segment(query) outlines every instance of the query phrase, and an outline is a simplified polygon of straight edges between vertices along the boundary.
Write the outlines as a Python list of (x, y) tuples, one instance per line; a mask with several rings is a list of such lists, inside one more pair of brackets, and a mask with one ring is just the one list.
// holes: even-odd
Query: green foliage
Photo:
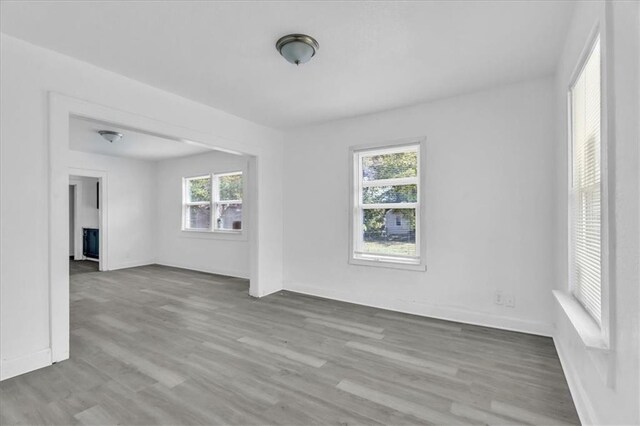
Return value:
[(417, 185), (414, 184), (410, 185), (389, 186), (373, 187), (367, 187), (363, 189), (363, 203), (367, 204), (382, 203), (390, 203), (413, 202), (417, 202)]
[(205, 178), (193, 179), (189, 180), (189, 186), (188, 188), (190, 197), (190, 201), (194, 202), (197, 201), (211, 201), (211, 186), (209, 177), (203, 177)]
[(366, 157), (362, 158), (363, 174), (363, 179), (366, 181), (395, 178), (413, 177), (417, 176), (417, 152), (405, 152), (399, 153), (379, 155)]
[[(220, 200), (242, 200), (243, 190), (242, 179), (242, 175), (232, 175), (228, 176), (221, 176), (219, 179)], [(190, 197), (190, 201), (194, 202), (201, 201), (211, 201), (211, 181), (209, 177), (202, 177), (204, 178), (190, 179), (188, 189)]]
[(220, 200), (242, 200), (243, 194), (242, 175), (231, 175), (229, 176), (224, 176), (220, 177), (219, 181), (220, 189)]
[[(363, 181), (386, 179), (412, 177), (417, 176), (418, 159), (416, 151), (400, 153), (388, 154), (365, 157), (362, 159)], [(364, 188), (362, 202), (366, 204), (381, 203), (417, 202), (417, 184), (406, 185), (371, 187)], [(363, 219), (364, 229), (369, 235), (380, 234), (384, 231), (384, 221), (386, 213), (392, 209), (365, 209)], [(402, 215), (409, 220), (411, 229), (415, 229), (415, 217), (413, 209), (395, 209), (394, 212)]]
[(387, 213), (388, 209), (364, 209), (363, 214), (364, 232), (371, 233), (382, 232), (384, 228), (385, 222), (384, 222), (386, 211)]

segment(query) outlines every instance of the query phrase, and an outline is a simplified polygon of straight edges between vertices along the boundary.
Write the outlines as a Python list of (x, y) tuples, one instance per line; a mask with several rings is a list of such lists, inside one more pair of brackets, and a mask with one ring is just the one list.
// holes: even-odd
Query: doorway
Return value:
[(107, 200), (103, 193), (104, 181), (103, 172), (95, 170), (77, 170), (69, 173), (69, 272), (71, 276), (77, 273), (103, 271), (108, 270), (106, 260), (106, 241), (108, 237), (106, 233), (106, 216), (103, 212), (107, 204)]
[[(50, 97), (50, 164), (51, 170), (50, 199), (50, 227), (51, 231), (50, 246), (50, 316), (51, 362), (61, 361), (69, 357), (69, 321), (68, 220), (68, 175), (86, 175), (87, 170), (70, 167), (72, 152), (69, 147), (70, 133), (70, 119), (80, 117), (166, 137), (189, 144), (201, 145), (220, 151), (238, 155), (248, 155), (248, 194), (252, 207), (243, 224), (250, 230), (247, 236), (249, 247), (249, 294), (257, 298), (281, 289), (281, 269), (272, 266), (270, 259), (278, 260), (281, 253), (267, 245), (258, 246), (258, 235), (265, 233), (265, 240), (277, 240), (279, 233), (274, 227), (266, 228), (259, 227), (258, 214), (258, 198), (267, 196), (269, 192), (264, 183), (275, 179), (277, 175), (270, 167), (278, 160), (264, 154), (262, 145), (247, 141), (237, 142), (222, 138), (210, 132), (204, 132), (168, 122), (150, 118), (146, 116), (53, 93)], [(107, 215), (109, 210), (101, 207), (100, 252), (101, 270), (109, 270), (109, 251), (107, 247), (109, 236)], [(103, 173), (96, 176), (101, 178), (101, 204), (109, 203), (104, 194), (109, 194), (107, 174)], [(267, 211), (266, 215), (277, 217), (272, 211), (278, 211), (275, 207), (259, 211)], [(90, 167), (102, 167), (97, 162)], [(259, 160), (264, 160), (258, 168)]]

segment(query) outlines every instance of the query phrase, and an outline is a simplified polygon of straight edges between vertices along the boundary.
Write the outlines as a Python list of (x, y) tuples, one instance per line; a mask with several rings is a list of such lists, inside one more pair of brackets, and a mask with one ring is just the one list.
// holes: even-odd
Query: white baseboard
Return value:
[(488, 314), (484, 313), (446, 307), (433, 306), (406, 300), (393, 300), (389, 299), (382, 303), (367, 297), (367, 295), (360, 297), (355, 297), (351, 294), (310, 286), (290, 282), (285, 284), (284, 290), (366, 306), (416, 315), (500, 329), (550, 337), (552, 336), (552, 328), (551, 324)]
[(257, 298), (260, 298), (265, 297), (278, 292), (282, 291), (284, 289), (280, 288), (282, 289), (277, 289), (266, 291), (262, 293), (258, 294), (252, 294), (250, 288), (250, 296)]
[(561, 341), (554, 336), (553, 338), (556, 349), (572, 398), (582, 425), (593, 425), (602, 424), (597, 419), (596, 415), (580, 382), (579, 376), (574, 369), (573, 365), (567, 357)]
[(10, 359), (2, 359), (0, 363), (0, 381), (7, 379), (45, 367), (51, 365), (51, 352), (50, 347), (24, 356)]
[(109, 270), (111, 271), (129, 268), (144, 266), (151, 265), (157, 263), (153, 260), (140, 260), (136, 261), (122, 262), (115, 265), (109, 265)]
[(244, 271), (231, 270), (227, 270), (218, 268), (203, 268), (186, 265), (172, 264), (174, 263), (160, 261), (153, 262), (159, 265), (178, 268), (213, 274), (246, 279), (249, 279), (249, 273)]

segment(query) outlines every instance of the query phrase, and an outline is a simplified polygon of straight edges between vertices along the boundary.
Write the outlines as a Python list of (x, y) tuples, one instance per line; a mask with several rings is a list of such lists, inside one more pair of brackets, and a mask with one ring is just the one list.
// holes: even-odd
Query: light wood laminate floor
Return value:
[(71, 359), (0, 383), (0, 419), (2, 424), (223, 424), (251, 425), (268, 424), (306, 425), (311, 424), (575, 424), (579, 422), (552, 340), (542, 337), (413, 316), (284, 292), (256, 300), (248, 296), (248, 281), (155, 265), (110, 272), (81, 273), (71, 276)]

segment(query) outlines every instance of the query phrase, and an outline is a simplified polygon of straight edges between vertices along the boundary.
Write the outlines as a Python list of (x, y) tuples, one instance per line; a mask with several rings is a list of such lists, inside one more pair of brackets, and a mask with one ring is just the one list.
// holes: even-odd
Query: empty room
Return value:
[(570, 425), (640, 425), (640, 1), (629, 0), (286, 1), (0, 1), (0, 425)]

